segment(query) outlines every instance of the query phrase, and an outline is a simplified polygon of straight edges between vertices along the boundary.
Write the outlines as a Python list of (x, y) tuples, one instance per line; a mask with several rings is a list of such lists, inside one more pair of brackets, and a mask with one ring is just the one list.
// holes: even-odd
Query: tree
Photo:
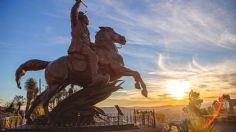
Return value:
[(155, 114), (155, 118), (160, 122), (162, 123), (166, 123), (168, 120), (166, 116), (164, 114), (156, 112)]
[(30, 78), (25, 82), (25, 88), (27, 91), (27, 98), (26, 111), (28, 111), (29, 107), (31, 104), (32, 100), (36, 98), (38, 92), (37, 83), (35, 80), (36, 79)]
[(15, 109), (14, 106), (14, 102), (8, 102), (4, 105), (6, 106), (5, 112), (7, 112), (14, 113)]
[(21, 107), (25, 102), (25, 98), (24, 97), (20, 95), (16, 95), (12, 101), (11, 103), (7, 103), (7, 107), (5, 111), (8, 112), (18, 114), (20, 113), (20, 109)]
[(227, 94), (223, 94), (223, 96), (224, 100), (230, 101), (228, 100), (232, 99), (229, 97), (231, 96)]
[(67, 89), (64, 89), (59, 92), (55, 94), (57, 95), (53, 96), (53, 98), (49, 101), (49, 105), (50, 109), (52, 109), (59, 103), (69, 95), (69, 93), (65, 90)]
[(15, 102), (15, 104), (17, 107), (16, 113), (19, 113), (20, 111), (21, 106), (25, 103), (25, 98), (24, 97), (20, 95), (16, 95), (14, 98), (13, 102)]
[(200, 93), (196, 92), (192, 90), (191, 90), (189, 94), (189, 104), (185, 107), (183, 109), (184, 112), (189, 113), (193, 113), (197, 115), (201, 115), (201, 110), (200, 108), (203, 101), (204, 100), (200, 99)]
[(208, 107), (208, 109), (204, 108), (205, 109), (201, 109), (201, 106), (203, 101), (200, 97), (200, 93), (196, 92), (191, 90), (189, 94), (189, 104), (182, 110), (188, 114), (188, 118), (186, 123), (183, 123), (183, 126), (188, 126), (183, 128), (187, 128), (192, 132), (204, 132), (215, 131), (215, 130), (214, 126), (211, 125), (207, 127), (205, 127), (208, 122), (208, 120), (202, 116), (208, 113), (208, 112), (212, 112), (211, 107)]
[(207, 110), (209, 115), (212, 115), (214, 111), (213, 108), (214, 107), (208, 106)]

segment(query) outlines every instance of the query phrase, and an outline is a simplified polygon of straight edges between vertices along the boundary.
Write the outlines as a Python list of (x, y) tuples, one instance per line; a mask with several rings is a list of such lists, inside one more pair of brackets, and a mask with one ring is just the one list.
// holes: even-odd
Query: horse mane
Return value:
[(104, 32), (105, 31), (101, 29), (96, 33), (95, 38), (95, 44), (98, 44), (102, 41), (104, 41), (104, 36), (103, 38)]
[(97, 40), (98, 43), (100, 41), (104, 41), (104, 32), (108, 30), (114, 30), (110, 27), (106, 27), (102, 26), (98, 28), (101, 29), (96, 33), (95, 38), (95, 44)]
[[(112, 41), (110, 42), (104, 38), (104, 33), (108, 30), (114, 30), (110, 27), (98, 27), (101, 29), (96, 33), (95, 38), (95, 42), (94, 46), (97, 47), (104, 48), (110, 50), (112, 49), (113, 51), (118, 52), (118, 50), (115, 45)], [(108, 44), (111, 43), (113, 44)]]

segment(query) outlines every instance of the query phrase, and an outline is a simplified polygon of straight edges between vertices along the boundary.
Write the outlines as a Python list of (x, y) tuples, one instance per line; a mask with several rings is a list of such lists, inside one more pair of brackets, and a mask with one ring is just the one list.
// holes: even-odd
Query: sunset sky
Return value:
[[(138, 90), (134, 88), (134, 81), (129, 77), (122, 78), (125, 80), (124, 89), (117, 91), (107, 100), (99, 104), (99, 106), (112, 106), (116, 104), (123, 106), (147, 106), (176, 105), (187, 104), (187, 93), (192, 89), (201, 93), (201, 97), (206, 101), (214, 100), (224, 93), (230, 94), (231, 98), (236, 98), (236, 0), (132, 0), (84, 0), (88, 8), (82, 7), (82, 11), (86, 11), (90, 21), (89, 29), (91, 34), (91, 40), (94, 41), (95, 34), (99, 26), (110, 26), (117, 32), (125, 36), (128, 43), (119, 50), (124, 59), (126, 67), (139, 71), (147, 85), (149, 96), (148, 98), (143, 97)], [(17, 94), (26, 95), (25, 90), (20, 90), (16, 87), (15, 78), (15, 71), (20, 64), (30, 59), (39, 59), (51, 61), (56, 59), (61, 56), (66, 55), (71, 40), (70, 31), (70, 10), (75, 0), (0, 0), (0, 58), (1, 62), (0, 75), (0, 105), (10, 100)], [(39, 71), (35, 72), (29, 72), (22, 78), (22, 86), (28, 77), (33, 77), (37, 80), (41, 78), (45, 87), (44, 71)]]

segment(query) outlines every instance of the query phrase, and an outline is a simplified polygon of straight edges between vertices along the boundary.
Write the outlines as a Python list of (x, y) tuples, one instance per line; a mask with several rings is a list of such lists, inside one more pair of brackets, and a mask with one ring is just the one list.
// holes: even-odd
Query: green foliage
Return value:
[(213, 108), (210, 106), (207, 108), (208, 114), (208, 115), (212, 115), (214, 112)]
[(31, 100), (35, 98), (38, 92), (37, 83), (35, 79), (33, 78), (29, 78), (25, 83), (25, 88), (27, 91), (27, 100), (31, 101)]
[(37, 88), (37, 83), (35, 79), (33, 78), (29, 78), (25, 83), (25, 88), (28, 92), (28, 90), (33, 90)]
[(24, 104), (26, 99), (22, 96), (20, 95), (15, 95), (15, 96), (11, 103), (7, 103), (6, 106), (6, 112), (15, 113), (19, 113), (20, 111), (21, 106)]
[(41, 116), (44, 115), (45, 115), (44, 108), (43, 110), (43, 105), (41, 104), (39, 104), (34, 110), (32, 113), (31, 117), (33, 118), (31, 119), (36, 119), (36, 118)]
[(208, 120), (202, 117), (196, 116), (192, 116), (190, 121), (189, 124), (189, 128), (191, 132), (214, 132), (216, 131), (213, 125), (207, 126), (208, 122)]
[(68, 91), (65, 90), (67, 89), (64, 89), (59, 92), (55, 94), (56, 95), (52, 97), (54, 98), (50, 99), (49, 103), (49, 107), (52, 109), (59, 103), (69, 95)]
[[(214, 132), (216, 131), (213, 125), (207, 126), (208, 122), (208, 119), (205, 118), (201, 115), (205, 115), (212, 114), (214, 111), (212, 107), (205, 108), (201, 109), (201, 105), (203, 101), (204, 100), (200, 99), (200, 93), (193, 91), (192, 90), (189, 94), (189, 104), (182, 110), (188, 114), (188, 122), (184, 122), (186, 123), (182, 125), (188, 127), (190, 132)], [(212, 104), (217, 108), (218, 106), (218, 101), (216, 101)], [(184, 130), (183, 132), (185, 132)]]
[(230, 101), (231, 97), (230, 99), (230, 95), (226, 94), (223, 94), (224, 101), (225, 100)]
[(200, 99), (200, 93), (196, 92), (192, 90), (191, 90), (189, 94), (189, 104), (185, 107), (183, 109), (184, 112), (187, 113), (194, 113), (198, 115), (199, 115), (203, 114), (200, 112), (202, 112), (200, 108), (203, 101), (204, 100)]
[(155, 116), (155, 118), (161, 123), (165, 123), (169, 120), (167, 118), (164, 114), (160, 113), (157, 113), (156, 111)]

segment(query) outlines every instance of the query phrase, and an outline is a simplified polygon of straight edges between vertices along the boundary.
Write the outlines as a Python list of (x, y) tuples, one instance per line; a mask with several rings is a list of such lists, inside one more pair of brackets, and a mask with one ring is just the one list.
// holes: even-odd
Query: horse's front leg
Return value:
[(135, 82), (135, 86), (137, 89), (141, 89), (142, 87), (142, 95), (146, 97), (148, 96), (148, 92), (147, 91), (146, 86), (139, 73), (140, 72), (134, 71), (125, 67), (122, 67), (119, 72), (121, 72), (119, 73), (123, 76), (132, 76), (134, 79), (136, 83)]

